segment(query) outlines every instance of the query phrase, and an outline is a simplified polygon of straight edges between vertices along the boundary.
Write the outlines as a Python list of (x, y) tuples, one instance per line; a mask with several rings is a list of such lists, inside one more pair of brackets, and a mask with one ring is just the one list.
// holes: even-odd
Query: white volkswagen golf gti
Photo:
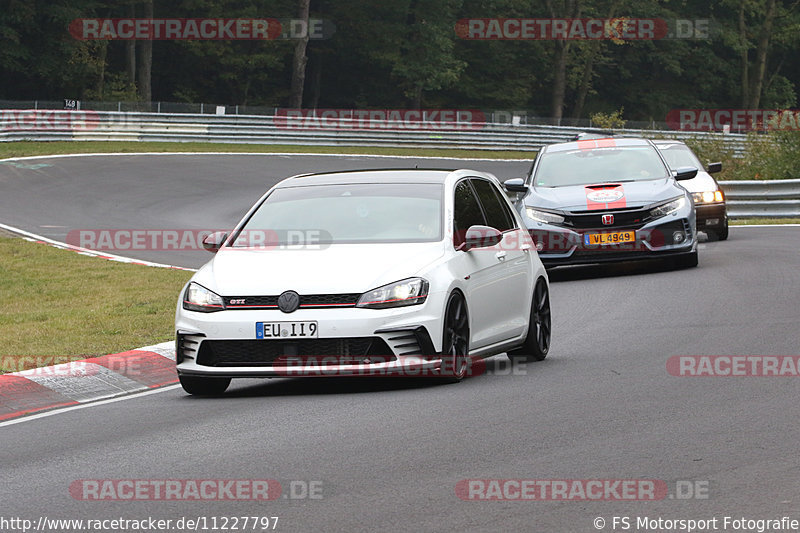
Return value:
[(468, 374), (471, 360), (507, 352), (512, 359), (544, 360), (550, 346), (551, 326), (548, 279), (528, 232), (493, 176), (478, 171), (415, 170), (375, 170), (299, 175), (281, 181), (260, 198), (231, 233), (215, 233), (204, 239), (204, 246), (216, 255), (191, 278), (181, 294), (176, 311), (177, 371), (183, 388), (191, 394), (214, 395), (223, 393), (234, 377), (389, 375), (429, 375), (456, 382)]

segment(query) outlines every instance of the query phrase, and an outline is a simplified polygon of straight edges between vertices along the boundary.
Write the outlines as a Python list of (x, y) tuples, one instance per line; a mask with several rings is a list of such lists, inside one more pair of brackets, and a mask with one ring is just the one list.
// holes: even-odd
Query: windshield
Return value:
[(663, 145), (658, 148), (670, 168), (675, 169), (682, 167), (694, 167), (703, 170), (703, 166), (692, 151), (687, 146), (679, 144)]
[(668, 171), (653, 147), (649, 145), (633, 146), (583, 149), (543, 152), (533, 180), (535, 186), (552, 187), (595, 184), (600, 183), (662, 179), (668, 177)]
[[(324, 244), (355, 243), (430, 242), (442, 240), (442, 188), (441, 184), (371, 183), (367, 184), (342, 184), (280, 188), (272, 192), (247, 221), (240, 233), (268, 235), (266, 244), (285, 245), (298, 244), (298, 236)], [(249, 239), (239, 239), (237, 234), (233, 247), (246, 247)]]

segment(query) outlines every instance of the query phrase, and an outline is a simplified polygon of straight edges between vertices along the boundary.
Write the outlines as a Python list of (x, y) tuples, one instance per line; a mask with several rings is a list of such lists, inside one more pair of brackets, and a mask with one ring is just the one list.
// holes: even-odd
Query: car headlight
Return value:
[(183, 308), (187, 310), (202, 312), (212, 312), (224, 310), (224, 304), (222, 298), (215, 293), (196, 283), (192, 282), (186, 289), (183, 300)]
[(681, 196), (650, 209), (650, 216), (653, 218), (659, 218), (675, 212), (682, 208), (686, 205), (686, 197)]
[(695, 203), (697, 204), (720, 203), (724, 201), (724, 197), (721, 190), (714, 191), (706, 191), (693, 193), (693, 198)]
[(536, 221), (551, 224), (560, 224), (564, 222), (564, 216), (559, 215), (555, 213), (544, 211), (530, 207), (526, 207), (526, 213), (528, 217)]
[(380, 309), (386, 308), (407, 306), (419, 304), (424, 302), (428, 294), (429, 285), (427, 281), (421, 278), (409, 278), (374, 289), (361, 295), (356, 307)]

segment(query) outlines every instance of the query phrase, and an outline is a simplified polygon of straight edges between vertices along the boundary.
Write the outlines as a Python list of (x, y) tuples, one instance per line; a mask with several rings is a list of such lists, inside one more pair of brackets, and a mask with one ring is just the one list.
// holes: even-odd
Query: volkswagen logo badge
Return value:
[(289, 290), (282, 293), (278, 298), (278, 306), (281, 311), (285, 313), (291, 313), (295, 311), (299, 308), (300, 302), (300, 297), (297, 292)]

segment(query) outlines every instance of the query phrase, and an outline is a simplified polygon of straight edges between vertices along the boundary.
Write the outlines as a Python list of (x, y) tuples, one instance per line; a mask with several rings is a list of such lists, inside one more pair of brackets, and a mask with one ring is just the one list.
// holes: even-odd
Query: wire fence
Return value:
[[(64, 99), (65, 100), (32, 100), (22, 101), (0, 100), (0, 109), (15, 110), (80, 110), (169, 114), (186, 114), (270, 116), (278, 115), (284, 109), (278, 106), (207, 103), (116, 101), (89, 101)], [(563, 117), (557, 120), (528, 110), (469, 109), (464, 111), (481, 114), (482, 122), (497, 124), (532, 125), (550, 125), (574, 128), (597, 128), (598, 124), (587, 118)], [(634, 121), (626, 120), (622, 129), (645, 130), (670, 130), (668, 122), (653, 120), (646, 121)], [(367, 111), (360, 109), (335, 109), (344, 118), (348, 112), (353, 115)]]

